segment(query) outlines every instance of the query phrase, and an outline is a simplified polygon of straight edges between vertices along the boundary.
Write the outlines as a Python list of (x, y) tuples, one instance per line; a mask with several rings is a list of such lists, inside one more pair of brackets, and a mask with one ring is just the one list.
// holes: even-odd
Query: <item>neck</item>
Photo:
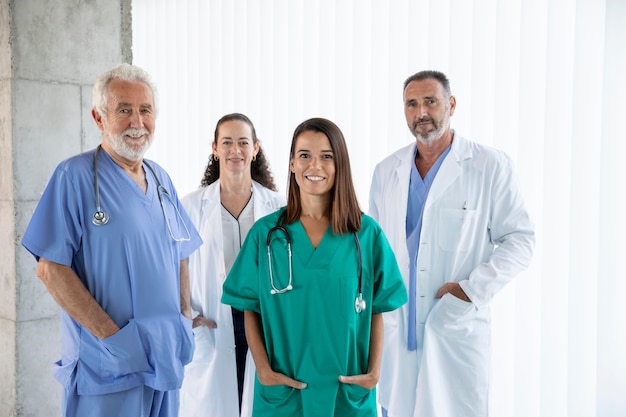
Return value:
[(252, 180), (250, 175), (220, 175), (220, 192), (228, 194), (244, 194), (248, 195), (251, 191), (252, 187)]
[(417, 141), (417, 146), (418, 150), (415, 158), (417, 163), (421, 162), (431, 167), (439, 157), (453, 141), (453, 132), (448, 128), (441, 137), (432, 142), (427, 144)]
[(324, 196), (315, 196), (301, 195), (301, 206), (302, 208), (300, 217), (309, 217), (317, 220), (330, 217), (330, 197), (326, 195)]

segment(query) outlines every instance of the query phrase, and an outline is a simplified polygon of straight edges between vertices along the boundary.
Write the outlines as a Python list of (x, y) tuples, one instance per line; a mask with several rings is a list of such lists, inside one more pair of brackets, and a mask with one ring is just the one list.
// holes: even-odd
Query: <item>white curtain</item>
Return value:
[(181, 196), (198, 187), (210, 150), (216, 120), (228, 112), (243, 112), (253, 120), (282, 192), (286, 187), (289, 145), (294, 128), (306, 118), (320, 116), (336, 121), (347, 138), (358, 196), (365, 211), (373, 166), (390, 152), (413, 140), (405, 125), (402, 104), (402, 84), (406, 77), (422, 69), (439, 69), (449, 76), (458, 106), (451, 123), (459, 133), (474, 140), (503, 149), (514, 158), (528, 204), (537, 227), (538, 242), (533, 265), (495, 298), (492, 308), (494, 329), (492, 409), (494, 417), (626, 416), (626, 274), (618, 261), (626, 249), (625, 176), (620, 167), (626, 148), (618, 132), (626, 85), (626, 1), (620, 0), (204, 0), (133, 0), (133, 62), (151, 72), (160, 90), (160, 111), (155, 142), (148, 155), (168, 169)]

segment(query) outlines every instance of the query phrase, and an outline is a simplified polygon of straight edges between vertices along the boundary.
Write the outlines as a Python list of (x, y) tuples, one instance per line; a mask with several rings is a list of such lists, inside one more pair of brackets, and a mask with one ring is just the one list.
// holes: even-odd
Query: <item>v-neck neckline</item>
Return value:
[(329, 225), (318, 245), (317, 248), (314, 247), (306, 232), (302, 223), (299, 220), (293, 223), (295, 239), (301, 238), (302, 241), (297, 244), (298, 249), (294, 251), (299, 258), (302, 264), (310, 268), (321, 268), (327, 266), (332, 259), (340, 242), (340, 237), (333, 234), (331, 225)]

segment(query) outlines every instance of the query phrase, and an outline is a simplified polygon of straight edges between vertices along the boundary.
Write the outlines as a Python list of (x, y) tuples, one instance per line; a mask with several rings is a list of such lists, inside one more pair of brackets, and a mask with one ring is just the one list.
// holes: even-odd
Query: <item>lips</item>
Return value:
[(306, 176), (307, 179), (311, 181), (322, 181), (326, 178), (319, 176)]

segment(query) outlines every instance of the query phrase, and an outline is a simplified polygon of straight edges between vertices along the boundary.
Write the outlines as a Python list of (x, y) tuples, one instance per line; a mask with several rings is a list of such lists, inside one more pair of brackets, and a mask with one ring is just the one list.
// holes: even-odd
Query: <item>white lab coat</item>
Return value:
[[(391, 417), (484, 417), (488, 415), (490, 344), (490, 321), (489, 304), (494, 295), (530, 264), (535, 239), (533, 225), (525, 208), (511, 161), (503, 152), (468, 141), (455, 134), (451, 150), (441, 165), (425, 203), (417, 264), (417, 301), (416, 306), (418, 351), (407, 351), (408, 303), (398, 310), (384, 314), (385, 334), (379, 393), (379, 401)], [(410, 174), (416, 143), (397, 151), (378, 164), (374, 173), (370, 193), (370, 213), (380, 224), (393, 248), (407, 288), (409, 288), (409, 256), (406, 241), (406, 215)], [(437, 290), (447, 281), (458, 281), (472, 302), (468, 303), (447, 293), (441, 300), (435, 298)]]
[[(202, 326), (194, 328), (195, 340), (195, 349), (193, 361), (186, 366), (180, 401), (180, 417), (189, 417), (213, 415), (223, 417), (239, 417), (235, 346), (231, 307), (220, 302), (222, 294), (222, 285), (226, 277), (224, 259), (220, 191), (220, 181), (218, 180), (207, 187), (194, 191), (181, 200), (184, 207), (205, 243), (189, 257), (191, 303), (194, 316), (199, 314), (216, 322), (219, 327), (212, 329)], [(253, 181), (254, 213), (255, 220), (268, 214), (285, 205), (285, 198), (279, 193), (272, 191)], [(251, 416), (255, 369), (250, 352), (248, 352), (242, 406), (242, 416)]]

